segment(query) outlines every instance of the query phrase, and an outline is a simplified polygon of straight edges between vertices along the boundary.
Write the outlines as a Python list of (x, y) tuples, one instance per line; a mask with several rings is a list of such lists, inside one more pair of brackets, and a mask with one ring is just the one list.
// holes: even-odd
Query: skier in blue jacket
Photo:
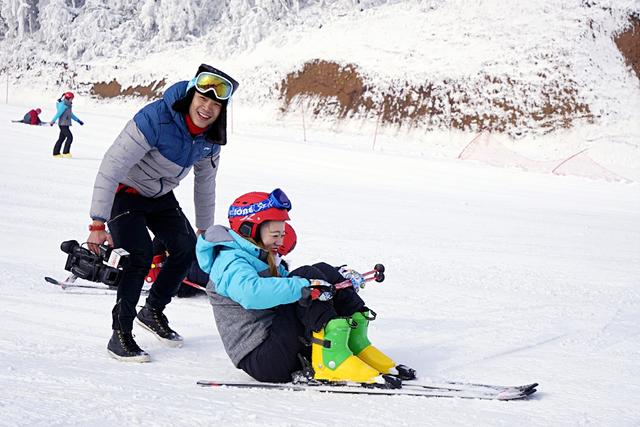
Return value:
[[(196, 254), (201, 269), (210, 275), (207, 290), (219, 333), (226, 351), (234, 365), (259, 381), (274, 382), (289, 382), (293, 374), (306, 368), (306, 361), (311, 360), (313, 378), (321, 380), (345, 380), (371, 382), (381, 373), (388, 373), (396, 367), (396, 363), (371, 344), (367, 337), (368, 323), (375, 317), (357, 293), (359, 285), (365, 281), (359, 273), (345, 268), (341, 271), (325, 263), (303, 266), (289, 273), (277, 254), (284, 241), (291, 202), (279, 188), (270, 193), (258, 192), (248, 193), (237, 198), (228, 210), (230, 228), (219, 225), (211, 227), (197, 239)], [(349, 278), (354, 286), (336, 290), (335, 284), (343, 281)]]
[[(73, 119), (81, 125), (85, 123), (73, 114), (72, 109), (72, 103), (75, 95), (71, 92), (66, 92), (57, 100), (56, 109), (56, 113), (49, 123), (52, 127), (57, 120), (60, 130), (60, 134), (54, 146), (53, 153), (54, 158), (66, 157), (64, 158), (71, 158), (70, 148), (73, 141), (73, 136), (70, 130), (71, 122)], [(60, 151), (63, 143), (65, 143), (64, 148), (61, 155)]]
[[(202, 63), (193, 79), (179, 82), (169, 87), (162, 98), (142, 108), (125, 127), (105, 154), (96, 177), (90, 213), (92, 221), (89, 227), (88, 247), (96, 253), (100, 244), (106, 242), (131, 253), (118, 285), (116, 303), (112, 311), (112, 335), (107, 347), (110, 356), (123, 361), (146, 362), (151, 360), (149, 354), (140, 348), (132, 337), (133, 320), (152, 333), (164, 344), (171, 347), (181, 347), (184, 339), (171, 328), (163, 310), (175, 294), (195, 256), (196, 235), (189, 221), (182, 211), (172, 190), (194, 169), (195, 225), (199, 234), (212, 225), (215, 205), (216, 179), (221, 148), (226, 142), (226, 110), (229, 101), (240, 85), (230, 76), (211, 66)], [(163, 243), (169, 253), (142, 309), (137, 313), (136, 306), (153, 257), (152, 241), (148, 229)], [(111, 234), (106, 231), (107, 224)]]

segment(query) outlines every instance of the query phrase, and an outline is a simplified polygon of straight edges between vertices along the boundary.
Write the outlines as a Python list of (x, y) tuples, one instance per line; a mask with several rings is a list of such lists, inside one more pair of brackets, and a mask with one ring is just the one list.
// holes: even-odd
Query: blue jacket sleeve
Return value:
[(253, 266), (246, 260), (242, 258), (235, 258), (231, 263), (227, 265), (223, 274), (219, 275), (219, 279), (215, 281), (216, 287), (216, 293), (228, 297), (246, 309), (265, 309), (298, 301), (301, 297), (301, 289), (309, 285), (309, 280), (297, 277), (261, 277)]
[(57, 111), (53, 118), (52, 117), (51, 122), (55, 122), (62, 114), (67, 108), (67, 106), (62, 102), (58, 102), (56, 106)]
[(81, 124), (83, 124), (83, 121), (81, 120), (76, 116), (72, 112), (72, 119)]

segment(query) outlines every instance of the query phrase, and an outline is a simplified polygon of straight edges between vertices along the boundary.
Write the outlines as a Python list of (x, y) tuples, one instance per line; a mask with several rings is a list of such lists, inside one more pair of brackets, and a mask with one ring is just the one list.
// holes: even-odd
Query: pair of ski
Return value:
[[(90, 289), (94, 289), (107, 291), (111, 294), (116, 292), (117, 288), (98, 283), (94, 284), (90, 282), (89, 284), (79, 283), (75, 282), (77, 278), (76, 276), (72, 274), (66, 279), (61, 281), (48, 276), (44, 278), (46, 282), (60, 287), (64, 290), (75, 288)], [(148, 293), (150, 286), (144, 286), (142, 290), (143, 293)]]
[[(118, 287), (111, 287), (103, 284), (95, 283), (97, 284), (89, 283), (90, 284), (77, 283), (74, 281), (78, 278), (74, 275), (70, 275), (67, 279), (61, 281), (47, 276), (44, 278), (46, 282), (60, 287), (64, 290), (71, 288), (76, 288), (93, 289), (116, 292)], [(181, 283), (206, 292), (206, 288), (202, 286), (185, 279)], [(145, 294), (149, 292), (152, 284), (146, 282), (143, 286), (142, 293)]]
[(399, 395), (421, 397), (457, 398), (470, 399), (497, 400), (508, 400), (523, 399), (536, 392), (537, 383), (515, 386), (503, 386), (450, 381), (426, 383), (419, 383), (414, 380), (402, 382), (399, 388), (389, 388), (389, 382), (368, 384), (368, 383), (312, 381), (307, 383), (286, 383), (282, 384), (253, 382), (238, 382), (207, 380), (201, 380), (196, 383), (203, 387), (257, 389), (303, 391), (312, 391), (339, 394), (353, 394), (395, 396)]
[[(35, 125), (37, 126), (48, 126), (51, 124), (48, 122), (41, 122), (37, 124)], [(22, 123), (26, 124), (31, 125), (31, 123), (26, 123), (22, 120), (11, 120), (12, 123)]]
[[(388, 396), (402, 395), (406, 396), (498, 400), (512, 400), (525, 398), (536, 392), (537, 383), (514, 386), (504, 386), (452, 381), (420, 383), (415, 380), (402, 380), (395, 376), (389, 375), (383, 375), (384, 382), (375, 383), (339, 382), (320, 381), (311, 379), (304, 382), (278, 384), (274, 383), (262, 383), (253, 381), (243, 382), (208, 380), (201, 380), (196, 383), (203, 387), (212, 387), (226, 389), (257, 389), (303, 391), (310, 391), (339, 394), (383, 395)], [(76, 284), (76, 275), (72, 275), (62, 282), (50, 277), (45, 277), (46, 282), (59, 286), (63, 289), (72, 288), (85, 288), (107, 290), (116, 290), (105, 285), (97, 284)], [(373, 270), (364, 274), (365, 281), (375, 280), (379, 282), (384, 280), (384, 266), (377, 264)], [(404, 378), (415, 378), (414, 372), (407, 376), (408, 372), (402, 364), (396, 368), (404, 368), (400, 372)], [(346, 287), (351, 285), (350, 281), (345, 280), (340, 287)], [(199, 285), (189, 282), (188, 285), (203, 289)]]

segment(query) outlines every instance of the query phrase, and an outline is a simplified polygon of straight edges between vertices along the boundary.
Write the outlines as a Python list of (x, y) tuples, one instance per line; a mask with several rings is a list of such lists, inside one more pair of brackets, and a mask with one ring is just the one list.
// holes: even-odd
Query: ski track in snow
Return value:
[[(73, 160), (51, 159), (51, 149), (58, 129), (8, 123), (23, 114), (22, 107), (2, 105), (0, 111), (3, 155), (0, 159), (1, 226), (0, 265), (2, 293), (0, 351), (0, 425), (259, 425), (263, 426), (330, 425), (599, 425), (634, 426), (640, 422), (637, 400), (640, 384), (640, 300), (637, 288), (640, 268), (640, 186), (493, 168), (459, 161), (437, 161), (385, 153), (340, 148), (340, 139), (303, 143), (269, 128), (269, 140), (260, 138), (260, 129), (236, 127), (223, 154), (219, 175), (216, 217), (223, 224), (228, 204), (240, 193), (282, 187), (293, 200), (292, 220), (301, 241), (289, 259), (293, 267), (323, 259), (365, 271), (379, 261), (387, 266), (386, 282), (368, 284), (361, 294), (379, 316), (370, 329), (372, 341), (399, 361), (416, 368), (423, 379), (443, 379), (504, 384), (540, 383), (539, 392), (525, 401), (501, 402), (403, 397), (342, 396), (290, 391), (202, 389), (196, 386), (197, 379), (248, 380), (246, 375), (233, 367), (223, 350), (206, 298), (176, 299), (166, 310), (172, 325), (187, 339), (183, 349), (167, 349), (147, 333), (134, 326), (137, 341), (152, 355), (152, 364), (124, 364), (111, 359), (106, 352), (114, 296), (87, 290), (64, 290), (45, 283), (43, 276), (66, 277), (60, 241), (85, 239), (91, 189), (102, 154), (127, 120), (129, 112), (103, 117), (99, 109), (76, 111), (88, 125), (74, 127)], [(175, 192), (189, 218), (193, 217), (191, 177)], [(272, 159), (266, 167), (261, 159)]]

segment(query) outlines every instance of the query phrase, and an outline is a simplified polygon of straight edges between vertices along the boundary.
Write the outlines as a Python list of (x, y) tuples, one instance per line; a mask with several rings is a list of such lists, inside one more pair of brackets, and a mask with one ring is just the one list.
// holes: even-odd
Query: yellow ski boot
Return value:
[(323, 329), (318, 332), (313, 332), (312, 343), (312, 355), (311, 359), (314, 372), (314, 379), (334, 381), (348, 381), (372, 383), (379, 374), (377, 370), (368, 365), (359, 358), (353, 355), (348, 346), (350, 332), (354, 326), (349, 318), (336, 318), (328, 322)]
[(396, 363), (374, 346), (370, 342), (367, 335), (368, 325), (370, 320), (374, 320), (376, 316), (375, 312), (359, 312), (355, 313), (351, 318), (356, 325), (355, 329), (350, 332), (348, 344), (349, 349), (359, 358), (382, 374), (388, 374), (390, 370), (396, 367)]

